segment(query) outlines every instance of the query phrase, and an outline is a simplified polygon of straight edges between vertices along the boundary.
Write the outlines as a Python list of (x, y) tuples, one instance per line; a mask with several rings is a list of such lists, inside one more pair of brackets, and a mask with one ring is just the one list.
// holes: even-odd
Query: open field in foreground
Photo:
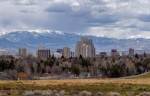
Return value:
[(5, 81), (0, 81), (0, 84), (14, 84), (18, 83), (26, 85), (30, 85), (34, 84), (38, 86), (44, 86), (49, 85), (53, 86), (57, 85), (55, 86), (60, 85), (82, 85), (91, 84), (89, 85), (96, 84), (102, 84), (100, 83), (109, 84), (131, 84), (146, 85), (150, 85), (150, 78), (143, 78), (139, 79), (141, 78), (127, 79), (123, 79), (124, 78), (120, 79), (72, 79), (56, 80), (25, 80), (13, 81), (9, 80), (11, 81), (7, 81), (3, 80)]
[[(122, 94), (124, 95), (122, 96), (128, 96), (127, 94), (131, 93), (134, 94), (138, 94), (141, 92), (150, 92), (150, 78), (142, 78), (140, 79), (80, 79), (56, 80), (35, 80), (29, 81), (31, 80), (17, 81), (0, 81), (0, 90), (16, 90), (20, 93), (16, 93), (19, 94), (26, 90), (64, 90), (68, 92), (69, 93), (86, 90), (92, 92), (118, 92)], [(10, 95), (13, 96), (20, 96), (18, 95)]]

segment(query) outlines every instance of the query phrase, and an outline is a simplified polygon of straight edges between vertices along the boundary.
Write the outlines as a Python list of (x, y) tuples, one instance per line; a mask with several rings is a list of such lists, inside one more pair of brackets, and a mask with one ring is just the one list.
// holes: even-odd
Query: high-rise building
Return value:
[(95, 55), (95, 48), (93, 43), (92, 40), (86, 37), (81, 37), (81, 40), (77, 42), (76, 47), (75, 53), (78, 58), (81, 54), (83, 57), (94, 57)]
[(27, 49), (25, 48), (19, 48), (19, 56), (22, 57), (26, 57), (27, 55)]
[(43, 59), (47, 59), (51, 56), (51, 52), (50, 49), (39, 49), (38, 48), (37, 53), (38, 58)]
[(70, 58), (71, 56), (70, 48), (66, 47), (64, 47), (63, 50), (63, 56), (66, 58)]
[(129, 49), (129, 56), (134, 56), (135, 53), (133, 52), (135, 52), (134, 49), (130, 48)]

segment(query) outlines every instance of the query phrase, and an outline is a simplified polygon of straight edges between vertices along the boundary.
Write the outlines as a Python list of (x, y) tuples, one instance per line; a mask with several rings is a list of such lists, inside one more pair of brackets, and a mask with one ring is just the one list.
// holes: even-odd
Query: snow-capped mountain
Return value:
[[(42, 46), (48, 48), (53, 49), (53, 50), (58, 48), (62, 48), (66, 46), (71, 47), (69, 48), (74, 49), (75, 47), (76, 42), (80, 39), (81, 36), (76, 34), (63, 33), (58, 31), (47, 31), (43, 32), (29, 31), (14, 31), (16, 32), (11, 32), (0, 36), (0, 48), (5, 49), (17, 49), (23, 47), (27, 48), (33, 51), (34, 50), (38, 49), (37, 48)], [(99, 37), (89, 36), (89, 38), (93, 39), (93, 41), (97, 50), (100, 51), (109, 51), (113, 48), (117, 48), (119, 50), (128, 50), (128, 48), (134, 48), (138, 50), (149, 50), (150, 44), (150, 39), (141, 39), (143, 38), (135, 39), (117, 39), (111, 38)]]

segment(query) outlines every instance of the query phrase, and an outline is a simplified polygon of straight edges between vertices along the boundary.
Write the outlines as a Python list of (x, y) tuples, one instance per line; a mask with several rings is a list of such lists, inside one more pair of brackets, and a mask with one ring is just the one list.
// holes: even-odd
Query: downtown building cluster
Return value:
[[(0, 71), (5, 75), (1, 75), (0, 78), (4, 79), (4, 78), (18, 79), (34, 79), (61, 78), (74, 78), (77, 76), (81, 78), (92, 77), (117, 77), (128, 76), (138, 74), (145, 72), (147, 72), (150, 68), (144, 65), (146, 64), (148, 59), (148, 64), (150, 64), (149, 62), (150, 54), (145, 53), (144, 55), (141, 51), (142, 55), (136, 52), (138, 51), (131, 48), (127, 51), (119, 51), (115, 48), (110, 50), (109, 54), (108, 52), (96, 52), (96, 50), (94, 44), (92, 40), (86, 37), (81, 37), (81, 39), (76, 43), (74, 48), (64, 47), (55, 51), (55, 53), (50, 49), (42, 47), (37, 49), (36, 52), (36, 56), (32, 54), (30, 54), (26, 48), (19, 48), (18, 53), (19, 54), (11, 56), (4, 54), (5, 55), (0, 55)], [(8, 74), (6, 78), (5, 74), (6, 74), (5, 70), (9, 70), (8, 69), (12, 71), (8, 73), (14, 73), (12, 74)], [(14, 78), (14, 74), (15, 74), (16, 77)], [(71, 50), (74, 49), (74, 51)], [(58, 55), (59, 52), (59, 57)]]
[[(60, 54), (58, 55), (57, 53), (57, 57), (61, 57), (62, 56), (66, 58), (75, 57), (83, 56), (84, 58), (91, 57), (89, 58), (95, 57), (95, 53), (96, 54), (94, 45), (92, 39), (90, 39), (87, 37), (81, 37), (80, 41), (77, 42), (74, 49), (75, 49), (75, 51), (71, 51), (71, 48), (67, 47), (65, 47), (61, 49), (57, 49), (57, 50), (56, 52)], [(50, 56), (54, 54), (50, 49), (44, 48), (38, 48), (38, 50), (36, 52), (36, 57), (40, 58), (41, 59), (46, 59), (50, 57)], [(18, 53), (19, 56), (22, 57), (26, 57), (28, 53), (27, 54), (27, 49), (25, 48), (19, 48)]]
[[(149, 53), (144, 50), (134, 50), (133, 48), (129, 48), (129, 50), (127, 51), (119, 51), (116, 49), (111, 49), (111, 51), (109, 52), (97, 52), (96, 54), (96, 49), (92, 40), (93, 39), (91, 39), (87, 37), (81, 37), (79, 41), (77, 41), (74, 47), (75, 48), (70, 48), (66, 46), (63, 47), (65, 48), (56, 49), (56, 51), (52, 51), (51, 49), (47, 48), (39, 48), (36, 50), (36, 54), (34, 54), (37, 58), (44, 59), (46, 59), (53, 55), (55, 55), (55, 57), (59, 57), (58, 58), (63, 56), (63, 57), (67, 58), (74, 57), (79, 57), (81, 56), (85, 58), (101, 57), (108, 56), (120, 56), (127, 55), (132, 56), (136, 54), (136, 53), (139, 54), (147, 53)], [(28, 48), (19, 48), (18, 51), (17, 56), (24, 57), (26, 57), (30, 54), (31, 55), (27, 49)], [(1, 55), (9, 55), (9, 52), (5, 51), (1, 51), (0, 54)], [(71, 50), (75, 49), (74, 50), (74, 51)]]

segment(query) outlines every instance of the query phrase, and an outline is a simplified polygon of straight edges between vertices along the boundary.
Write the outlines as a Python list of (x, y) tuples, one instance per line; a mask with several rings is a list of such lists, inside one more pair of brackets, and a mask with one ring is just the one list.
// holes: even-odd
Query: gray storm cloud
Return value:
[(61, 32), (78, 33), (86, 35), (99, 36), (103, 36), (113, 38), (135, 38), (139, 37), (146, 38), (150, 38), (150, 27), (149, 29), (150, 21), (150, 0), (0, 0), (0, 33), (13, 30), (38, 29), (60, 30)]

